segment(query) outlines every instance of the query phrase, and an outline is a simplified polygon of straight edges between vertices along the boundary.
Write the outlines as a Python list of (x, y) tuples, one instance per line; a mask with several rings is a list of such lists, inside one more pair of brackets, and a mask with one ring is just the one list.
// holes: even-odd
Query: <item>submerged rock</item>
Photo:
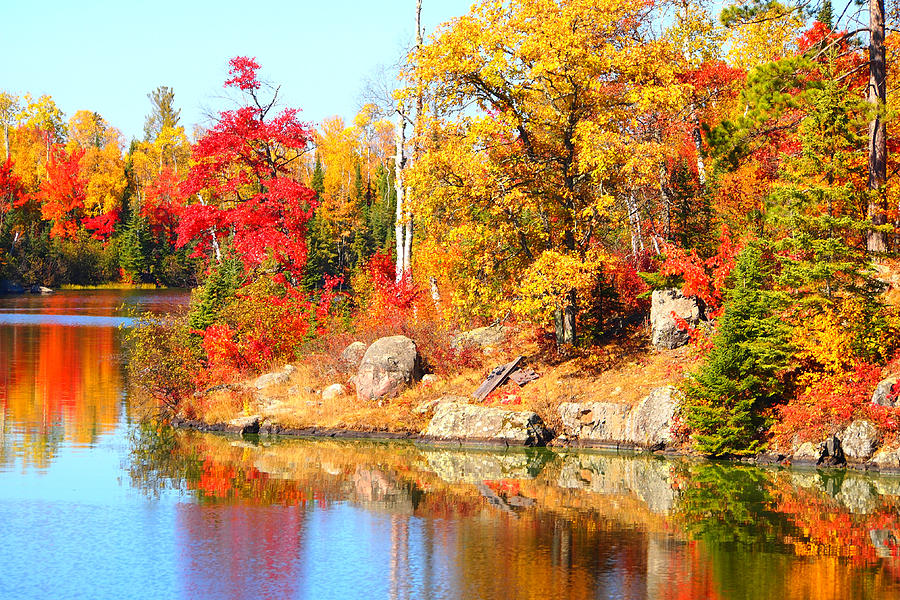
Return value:
[(540, 416), (530, 411), (514, 411), (491, 407), (486, 407), (460, 403), (445, 403), (437, 406), (434, 415), (423, 435), (434, 440), (456, 440), (476, 442), (505, 442), (511, 445), (536, 446), (544, 444), (553, 437), (551, 432), (547, 430)]
[(687, 330), (679, 327), (676, 321), (676, 317), (684, 320), (691, 326), (697, 326), (702, 318), (703, 312), (696, 299), (685, 297), (678, 289), (653, 290), (650, 317), (652, 332), (652, 345), (658, 349), (673, 349), (687, 344), (689, 340), (689, 334)]
[(398, 395), (402, 388), (421, 377), (420, 359), (415, 342), (407, 337), (398, 335), (379, 339), (366, 350), (354, 381), (357, 389), (357, 397), (361, 400), (370, 401)]

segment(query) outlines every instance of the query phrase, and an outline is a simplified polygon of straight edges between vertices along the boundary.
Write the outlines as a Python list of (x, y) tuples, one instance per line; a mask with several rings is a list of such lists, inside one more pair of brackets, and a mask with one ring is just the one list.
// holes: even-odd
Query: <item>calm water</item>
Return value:
[(81, 292), (42, 297), (0, 298), (0, 598), (673, 598), (767, 599), (772, 598), (900, 598), (900, 479), (830, 471), (745, 468), (594, 453), (464, 451), (395, 443), (293, 440), (276, 443), (180, 432), (143, 430), (129, 421), (117, 326), (125, 314), (123, 303), (157, 311), (175, 308), (185, 300), (178, 292)]

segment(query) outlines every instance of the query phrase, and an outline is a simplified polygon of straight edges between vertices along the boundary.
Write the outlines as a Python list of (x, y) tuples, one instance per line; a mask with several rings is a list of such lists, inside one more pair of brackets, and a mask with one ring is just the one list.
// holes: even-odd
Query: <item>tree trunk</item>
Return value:
[(702, 154), (702, 138), (699, 117), (695, 106), (692, 102), (691, 107), (692, 118), (693, 122), (692, 137), (697, 156), (696, 161), (698, 173), (698, 178), (701, 190), (704, 190), (706, 185), (706, 177), (705, 166)]
[(634, 196), (633, 192), (629, 192), (625, 197), (631, 236), (632, 254), (636, 257), (644, 250), (644, 246), (641, 232), (640, 211)]
[(554, 311), (554, 324), (557, 344), (562, 345), (574, 345), (577, 340), (576, 324), (577, 302), (577, 293), (575, 289), (571, 289), (567, 298), (567, 305), (562, 309)]
[(398, 109), (398, 124), (395, 136), (396, 145), (395, 166), (395, 184), (397, 205), (396, 209), (395, 232), (396, 266), (396, 282), (400, 282), (404, 274), (404, 255), (405, 249), (404, 232), (404, 218), (405, 184), (403, 171), (405, 164), (405, 138), (406, 124), (401, 105)]
[[(868, 102), (876, 112), (869, 126), (869, 145), (868, 186), (871, 195), (867, 206), (867, 216), (875, 226), (886, 224), (886, 207), (881, 189), (886, 182), (887, 169), (886, 127), (884, 122), (883, 113), (886, 97), (886, 54), (884, 42), (885, 36), (885, 17), (884, 0), (869, 0), (870, 22), (869, 71)], [(886, 234), (875, 230), (868, 230), (866, 244), (868, 252), (882, 253), (887, 251)]]

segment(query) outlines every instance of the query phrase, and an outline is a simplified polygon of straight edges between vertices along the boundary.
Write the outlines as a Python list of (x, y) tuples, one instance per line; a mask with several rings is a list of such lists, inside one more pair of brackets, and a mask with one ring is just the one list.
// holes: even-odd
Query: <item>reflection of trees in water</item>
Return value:
[(120, 367), (115, 360), (118, 349), (117, 331), (111, 327), (77, 327), (54, 324), (0, 326), (0, 405), (6, 416), (6, 427), (0, 460), (7, 464), (19, 457), (27, 467), (47, 468), (62, 442), (83, 445), (94, 444), (101, 435), (112, 432), (118, 424), (122, 381)]
[[(359, 543), (370, 549), (372, 561), (382, 560), (383, 593), (392, 597), (452, 596), (496, 598), (554, 597), (697, 598), (811, 598), (866, 597), (866, 591), (890, 589), (896, 582), (896, 559), (882, 560), (900, 534), (898, 516), (900, 481), (802, 472), (602, 454), (463, 451), (374, 442), (301, 441), (255, 445), (245, 440), (166, 430), (148, 430), (135, 441), (132, 482), (149, 492), (171, 486), (197, 498), (193, 508), (227, 520), (230, 506), (241, 519), (278, 520), (296, 514), (296, 523), (323, 522), (335, 529), (345, 506), (366, 515), (370, 529), (360, 533)], [(281, 553), (292, 544), (303, 561), (321, 561), (315, 539), (303, 539), (305, 525), (289, 540), (271, 538)], [(192, 535), (220, 537), (220, 531), (196, 516), (184, 517)], [(246, 560), (263, 560), (251, 549), (239, 547)], [(257, 522), (257, 531), (269, 531), (270, 523)], [(219, 541), (224, 549), (237, 543)], [(209, 540), (193, 540), (206, 548)]]

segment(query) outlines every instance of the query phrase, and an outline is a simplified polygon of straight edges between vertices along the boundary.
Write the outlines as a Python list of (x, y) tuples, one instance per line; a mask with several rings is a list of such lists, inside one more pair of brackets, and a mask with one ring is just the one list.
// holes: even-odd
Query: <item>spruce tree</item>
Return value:
[(718, 330), (713, 339), (713, 347), (700, 369), (685, 385), (686, 399), (682, 413), (685, 423), (692, 429), (697, 448), (704, 454), (714, 456), (751, 454), (759, 450), (759, 431), (763, 424), (762, 410), (780, 398), (783, 389), (778, 374), (786, 366), (789, 355), (789, 329), (777, 313), (780, 296), (771, 290), (771, 265), (759, 243), (751, 243), (739, 254), (733, 274), (733, 287), (728, 290)]

